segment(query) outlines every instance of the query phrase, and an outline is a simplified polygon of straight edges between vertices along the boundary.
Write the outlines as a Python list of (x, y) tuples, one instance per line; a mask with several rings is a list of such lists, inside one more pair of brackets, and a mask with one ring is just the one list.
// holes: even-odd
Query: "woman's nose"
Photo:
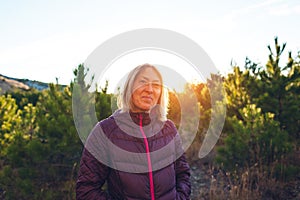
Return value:
[(150, 92), (154, 91), (153, 90), (153, 86), (152, 83), (148, 83), (147, 85), (146, 83), (146, 90)]

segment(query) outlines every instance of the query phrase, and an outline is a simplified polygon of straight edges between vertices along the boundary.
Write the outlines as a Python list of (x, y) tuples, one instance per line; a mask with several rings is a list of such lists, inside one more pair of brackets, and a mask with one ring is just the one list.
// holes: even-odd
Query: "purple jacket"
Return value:
[[(116, 112), (110, 117), (100, 122), (96, 125), (86, 141), (81, 160), (76, 189), (76, 195), (78, 200), (103, 199), (115, 199), (142, 200), (146, 199), (153, 200), (185, 200), (189, 198), (191, 192), (190, 177), (190, 169), (185, 157), (181, 144), (180, 138), (176, 128), (170, 120), (163, 122), (151, 114), (143, 113), (136, 113)], [(105, 182), (107, 182), (107, 190), (102, 189)]]

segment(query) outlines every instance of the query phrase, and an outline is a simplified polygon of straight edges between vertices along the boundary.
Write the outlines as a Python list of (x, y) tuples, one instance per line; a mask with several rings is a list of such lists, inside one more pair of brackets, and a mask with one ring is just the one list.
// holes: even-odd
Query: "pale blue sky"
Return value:
[(256, 62), (266, 63), (268, 54), (267, 44), (273, 45), (274, 37), (278, 35), (280, 43), (287, 42), (286, 52), (292, 50), (294, 57), (300, 49), (300, 3), (296, 0), (253, 0), (245, 1), (233, 0), (221, 1), (211, 0), (203, 1), (199, 0), (189, 1), (167, 1), (157, 0), (153, 1), (133, 0), (91, 1), (93, 0), (81, 1), (77, 0), (67, 1), (54, 0), (50, 1), (27, 1), (17, 0), (8, 1), (0, 0), (0, 74), (20, 78), (27, 78), (47, 82), (54, 82), (57, 76), (60, 83), (67, 84), (73, 79), (73, 69), (85, 60), (92, 51), (103, 42), (120, 33), (140, 28), (159, 28), (168, 29), (183, 34), (196, 42), (206, 51), (220, 71), (225, 74), (231, 70), (230, 63), (232, 59), (236, 61), (238, 65), (243, 66), (246, 55)]

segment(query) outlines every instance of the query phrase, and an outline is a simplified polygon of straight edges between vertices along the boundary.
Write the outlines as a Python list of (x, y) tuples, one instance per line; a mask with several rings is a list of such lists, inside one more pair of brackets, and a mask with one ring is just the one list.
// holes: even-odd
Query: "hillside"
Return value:
[(48, 88), (48, 83), (45, 83), (33, 80), (25, 79), (19, 79), (10, 77), (0, 74), (0, 94), (1, 94), (12, 91), (17, 90), (29, 91), (31, 89), (43, 90)]

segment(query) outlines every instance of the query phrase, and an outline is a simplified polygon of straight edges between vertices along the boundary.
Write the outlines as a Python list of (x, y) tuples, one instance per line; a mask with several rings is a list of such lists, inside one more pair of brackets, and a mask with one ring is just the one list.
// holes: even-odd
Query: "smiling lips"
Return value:
[(153, 98), (150, 96), (142, 96), (142, 99), (146, 101), (153, 101)]

